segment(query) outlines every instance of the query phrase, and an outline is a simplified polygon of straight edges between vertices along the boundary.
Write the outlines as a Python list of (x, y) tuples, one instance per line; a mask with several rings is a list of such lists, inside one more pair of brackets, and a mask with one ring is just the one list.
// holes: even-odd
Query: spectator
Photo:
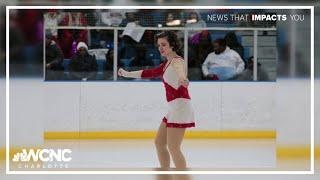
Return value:
[(97, 64), (95, 56), (88, 54), (88, 49), (87, 45), (83, 42), (79, 42), (77, 46), (77, 52), (72, 58), (69, 65), (70, 74), (70, 78), (76, 80), (84, 80), (91, 79), (89, 80), (95, 79), (97, 72)]
[(59, 44), (63, 52), (65, 58), (71, 58), (74, 54), (73, 48), (73, 44), (76, 44), (75, 35), (72, 30), (66, 29), (60, 29), (59, 31), (58, 29), (59, 43)]
[(218, 39), (214, 41), (214, 52), (210, 53), (203, 64), (202, 67), (203, 74), (205, 78), (215, 80), (227, 80), (232, 78), (239, 74), (243, 71), (244, 67), (244, 63), (242, 59), (239, 54), (235, 51), (231, 49), (226, 45), (226, 41), (223, 39)]
[(45, 58), (46, 66), (46, 74), (45, 79), (48, 80), (60, 80), (63, 78), (63, 74), (64, 68), (62, 62), (63, 64), (63, 54), (61, 49), (60, 48), (53, 39), (53, 36), (51, 35), (46, 35), (46, 41), (45, 39), (46, 47), (45, 54), (46, 60)]
[(190, 79), (195, 80), (202, 80), (202, 64), (205, 60), (209, 53), (210, 54), (213, 50), (213, 45), (212, 45), (210, 33), (206, 30), (205, 31), (201, 31), (198, 38), (199, 40), (198, 44), (189, 43), (188, 52), (188, 56), (189, 56), (188, 60), (189, 66), (188, 64), (189, 69), (188, 72)]
[[(66, 29), (62, 29), (58, 31), (59, 35), (59, 44), (63, 51), (65, 58), (71, 58), (75, 53), (73, 50), (73, 44), (75, 44), (78, 42), (87, 42), (88, 36), (87, 38), (88, 32), (88, 30), (76, 30)], [(87, 21), (83, 14), (79, 12), (73, 13), (75, 12), (67, 12), (62, 19), (61, 24), (63, 26), (85, 26), (87, 25)]]
[(228, 47), (231, 49), (232, 49), (238, 53), (241, 57), (242, 58), (243, 58), (244, 50), (243, 46), (239, 43), (235, 33), (233, 32), (228, 32), (225, 36), (224, 38)]
[(90, 9), (83, 11), (84, 17), (86, 19), (88, 27), (89, 26), (96, 26), (98, 19), (96, 12), (96, 10)]
[[(188, 28), (204, 28), (206, 27), (206, 23), (201, 19), (199, 15), (196, 11), (193, 11), (189, 13), (189, 16), (185, 23), (185, 27)], [(198, 30), (189, 30), (188, 33), (188, 38), (191, 39), (195, 37), (199, 37), (199, 34), (203, 31), (200, 29)]]
[(181, 20), (176, 17), (175, 17), (174, 13), (171, 12), (167, 13), (166, 20), (166, 21), (164, 25), (164, 26), (171, 27), (177, 26), (181, 26)]
[(196, 27), (201, 28), (205, 28), (206, 26), (205, 20), (204, 22), (199, 16), (197, 12), (194, 11), (190, 13), (188, 19), (187, 18), (185, 27), (190, 28)]
[(201, 64), (203, 63), (208, 55), (209, 54), (214, 50), (212, 43), (211, 37), (209, 31), (205, 30), (200, 33), (200, 38), (198, 48), (198, 58)]
[(56, 40), (58, 36), (58, 32), (56, 28), (61, 20), (61, 15), (57, 13), (57, 10), (53, 9), (49, 10), (48, 11), (44, 16), (45, 27), (50, 28), (51, 35), (56, 39), (54, 40)]
[[(248, 65), (246, 69), (240, 74), (235, 78), (235, 80), (252, 81), (253, 79), (253, 66), (254, 68), (253, 56), (251, 56), (248, 60)], [(270, 79), (267, 72), (265, 70), (261, 65), (260, 63), (257, 63), (257, 80), (260, 81), (269, 81)]]
[(120, 25), (123, 19), (124, 18), (122, 13), (120, 12), (122, 11), (114, 10), (103, 10), (100, 15), (101, 21), (101, 25), (104, 26), (114, 26), (116, 27)]
[(141, 27), (140, 23), (138, 19), (137, 12), (135, 11), (127, 11), (126, 13), (126, 17), (120, 25), (121, 26), (125, 26), (125, 28), (121, 35), (120, 34), (120, 38), (129, 37), (135, 41), (136, 42), (140, 42), (141, 39), (144, 33), (145, 29), (141, 29), (140, 27)]
[(202, 64), (206, 58), (213, 50), (212, 42), (210, 34), (208, 30), (204, 30), (199, 33), (198, 42), (199, 43), (195, 44), (191, 43), (191, 47), (194, 52), (194, 56), (190, 62), (190, 66), (194, 66), (201, 67)]
[(138, 43), (142, 40), (142, 37), (145, 31), (145, 29), (141, 29), (138, 21), (133, 21), (134, 19), (133, 17), (129, 16), (132, 21), (127, 23), (125, 28), (121, 35), (119, 37), (122, 39), (120, 43), (124, 45), (119, 49), (119, 61), (122, 61), (124, 66), (129, 66), (134, 57), (136, 56), (137, 52), (137, 47)]
[(27, 45), (35, 46), (39, 44), (39, 42), (42, 42), (43, 38), (43, 14), (41, 11), (33, 9), (25, 9), (23, 10), (18, 10), (17, 12), (18, 14), (16, 15), (18, 26), (21, 30), (25, 38)]
[(136, 23), (138, 22), (128, 22), (124, 30), (120, 36), (120, 38), (122, 38), (126, 36), (130, 37), (132, 39), (136, 42), (140, 42), (145, 31), (145, 29), (141, 29), (139, 24)]
[[(44, 24), (43, 19), (43, 15), (42, 11), (37, 10), (33, 9), (24, 9), (22, 10), (16, 10), (17, 13), (15, 19), (18, 26), (17, 27), (21, 32), (25, 43), (22, 47), (22, 54), (16, 54), (21, 57), (19, 58), (20, 63), (25, 63), (26, 65), (23, 71), (27, 73), (37, 74), (39, 72), (39, 68), (42, 68), (41, 64), (43, 64), (43, 55), (42, 55), (44, 34), (43, 33), (43, 26)], [(13, 39), (17, 38), (13, 34)], [(9, 23), (11, 25), (11, 19)], [(10, 37), (12, 32), (10, 31)], [(14, 31), (17, 32), (17, 30)], [(11, 61), (11, 55), (10, 58)]]
[(122, 21), (120, 25), (118, 26), (125, 27), (126, 27), (128, 23), (132, 23), (139, 24), (138, 17), (137, 19), (136, 11), (134, 10), (130, 11), (127, 11), (125, 14), (126, 18), (124, 19), (122, 19)]
[(88, 25), (87, 20), (84, 15), (83, 13), (79, 12), (66, 12), (64, 16), (61, 23), (62, 26), (84, 26)]

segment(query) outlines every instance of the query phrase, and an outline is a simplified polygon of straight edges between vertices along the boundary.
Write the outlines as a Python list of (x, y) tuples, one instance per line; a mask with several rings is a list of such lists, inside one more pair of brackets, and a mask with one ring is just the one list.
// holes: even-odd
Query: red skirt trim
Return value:
[(170, 123), (166, 122), (169, 121), (164, 117), (162, 121), (162, 122), (166, 123), (166, 127), (177, 128), (188, 128), (195, 127), (195, 123), (194, 122), (192, 123)]

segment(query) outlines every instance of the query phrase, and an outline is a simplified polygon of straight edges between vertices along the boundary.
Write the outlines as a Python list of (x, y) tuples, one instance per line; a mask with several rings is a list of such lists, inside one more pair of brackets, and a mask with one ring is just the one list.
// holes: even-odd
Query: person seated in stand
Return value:
[(53, 37), (50, 33), (46, 35), (45, 45), (45, 52), (46, 68), (46, 72), (45, 79), (48, 80), (61, 80), (63, 77), (63, 73), (64, 69), (63, 64), (63, 59), (64, 59), (62, 50), (54, 40), (54, 35)]
[(185, 27), (191, 28), (192, 27), (196, 27), (203, 28), (207, 27), (206, 26), (205, 20), (204, 22), (200, 17), (200, 15), (195, 11), (191, 11), (193, 12), (190, 12), (188, 19), (186, 21)]
[(244, 63), (242, 59), (239, 54), (235, 51), (231, 49), (226, 45), (226, 41), (223, 39), (216, 39), (213, 44), (214, 48), (214, 52), (210, 53), (207, 57), (205, 61), (202, 65), (202, 69), (203, 75), (205, 79), (216, 80), (229, 80), (233, 78), (244, 70)]
[(70, 75), (70, 79), (75, 80), (94, 80), (96, 77), (97, 72), (98, 68), (97, 62), (95, 56), (93, 56), (88, 53), (88, 49), (87, 45), (83, 42), (79, 42), (77, 46), (77, 51), (75, 55), (72, 58), (69, 65)]
[(166, 17), (166, 21), (164, 25), (163, 23), (163, 26), (168, 27), (174, 27), (181, 26), (182, 24), (181, 20), (179, 18), (175, 17), (175, 14), (171, 12), (168, 12)]

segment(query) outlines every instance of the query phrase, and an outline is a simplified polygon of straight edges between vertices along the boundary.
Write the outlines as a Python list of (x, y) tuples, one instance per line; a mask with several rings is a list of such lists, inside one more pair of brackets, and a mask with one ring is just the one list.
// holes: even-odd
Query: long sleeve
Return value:
[(234, 51), (237, 64), (236, 70), (236, 74), (240, 74), (244, 69), (244, 65), (245, 65), (242, 59), (238, 53)]
[[(53, 68), (57, 67), (62, 66), (63, 60), (63, 53), (61, 49), (55, 44), (54, 45), (50, 45), (49, 49), (47, 50), (51, 52), (52, 56), (51, 56), (53, 59), (47, 64), (50, 64), (52, 68)], [(52, 58), (48, 58), (50, 59)]]
[(210, 64), (208, 64), (211, 59), (211, 55), (209, 54), (206, 59), (202, 65), (202, 71), (204, 76), (207, 76), (209, 74), (208, 67), (209, 69), (208, 65)]
[(156, 78), (161, 76), (163, 72), (163, 67), (164, 69), (165, 62), (161, 64), (159, 64), (161, 65), (156, 68), (142, 70), (141, 74), (141, 78)]

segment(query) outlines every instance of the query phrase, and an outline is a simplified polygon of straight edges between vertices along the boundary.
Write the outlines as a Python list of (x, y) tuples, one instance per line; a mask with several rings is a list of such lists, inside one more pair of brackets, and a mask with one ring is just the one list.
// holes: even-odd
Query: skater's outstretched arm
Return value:
[(130, 72), (125, 70), (121, 68), (118, 70), (118, 75), (123, 77), (132, 78), (141, 78), (141, 75), (143, 70), (135, 71), (130, 71)]
[(155, 68), (142, 70), (136, 71), (127, 71), (121, 68), (119, 69), (118, 74), (120, 76), (131, 78), (156, 78), (161, 76), (163, 72), (164, 63), (163, 63), (159, 66)]

